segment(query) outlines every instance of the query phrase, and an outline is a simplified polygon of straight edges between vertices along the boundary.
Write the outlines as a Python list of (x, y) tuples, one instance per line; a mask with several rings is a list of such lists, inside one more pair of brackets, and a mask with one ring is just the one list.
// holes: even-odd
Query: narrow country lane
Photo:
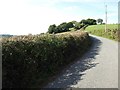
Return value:
[(64, 70), (60, 76), (52, 82), (51, 82), (44, 88), (71, 88), (69, 87), (78, 88), (118, 88), (118, 42), (107, 39), (100, 37), (91, 35), (91, 37), (94, 41), (94, 43), (90, 50), (80, 59), (71, 65), (71, 66)]

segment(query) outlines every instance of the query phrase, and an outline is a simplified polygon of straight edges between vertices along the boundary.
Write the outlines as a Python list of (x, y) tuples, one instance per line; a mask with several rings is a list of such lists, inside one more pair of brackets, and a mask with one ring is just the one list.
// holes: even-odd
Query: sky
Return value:
[(102, 21), (105, 21), (105, 5), (107, 5), (108, 15), (108, 23), (118, 23), (118, 4), (119, 0), (0, 0), (0, 34), (6, 34), (19, 35), (38, 34), (47, 32), (49, 25), (55, 24), (57, 25), (63, 22), (67, 22), (72, 21), (74, 20), (79, 22), (80, 21), (83, 19), (94, 18), (92, 19), (96, 19), (100, 18), (104, 20)]

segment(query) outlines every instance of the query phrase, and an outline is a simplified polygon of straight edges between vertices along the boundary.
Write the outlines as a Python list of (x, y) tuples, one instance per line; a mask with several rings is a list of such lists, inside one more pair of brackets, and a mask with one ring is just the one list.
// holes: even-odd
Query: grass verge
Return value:
[(85, 30), (91, 34), (103, 37), (107, 38), (112, 40), (119, 41), (118, 35), (119, 36), (120, 35), (120, 31), (118, 29), (118, 24), (108, 24), (107, 27), (107, 31), (105, 31), (105, 25), (94, 25), (88, 26)]

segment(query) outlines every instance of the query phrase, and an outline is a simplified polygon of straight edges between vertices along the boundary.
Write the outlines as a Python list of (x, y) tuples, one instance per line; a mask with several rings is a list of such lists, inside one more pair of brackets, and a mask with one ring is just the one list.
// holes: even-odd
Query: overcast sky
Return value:
[(33, 34), (37, 34), (45, 32), (48, 30), (49, 25), (54, 24), (58, 25), (59, 24), (63, 22), (66, 22), (74, 20), (79, 21), (82, 19), (92, 18), (96, 19), (101, 18), (105, 21), (105, 4), (107, 4), (108, 8), (108, 23), (117, 23), (118, 21), (118, 1), (120, 0), (0, 0), (0, 34), (5, 34), (22, 35), (29, 34), (29, 33)]

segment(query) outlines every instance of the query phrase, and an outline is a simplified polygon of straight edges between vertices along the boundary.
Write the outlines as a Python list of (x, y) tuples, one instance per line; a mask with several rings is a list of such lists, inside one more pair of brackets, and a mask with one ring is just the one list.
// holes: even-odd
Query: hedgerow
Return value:
[(3, 80), (3, 88), (15, 88), (30, 87), (38, 80), (39, 80), (39, 84), (42, 84), (43, 83), (52, 76), (59, 70), (64, 66), (68, 64), (80, 56), (87, 51), (91, 44), (91, 40), (88, 34), (89, 33), (77, 31), (76, 32), (60, 34), (49, 34), (43, 35), (19, 36), (13, 37), (6, 39), (3, 38), (2, 41), (2, 60)]

